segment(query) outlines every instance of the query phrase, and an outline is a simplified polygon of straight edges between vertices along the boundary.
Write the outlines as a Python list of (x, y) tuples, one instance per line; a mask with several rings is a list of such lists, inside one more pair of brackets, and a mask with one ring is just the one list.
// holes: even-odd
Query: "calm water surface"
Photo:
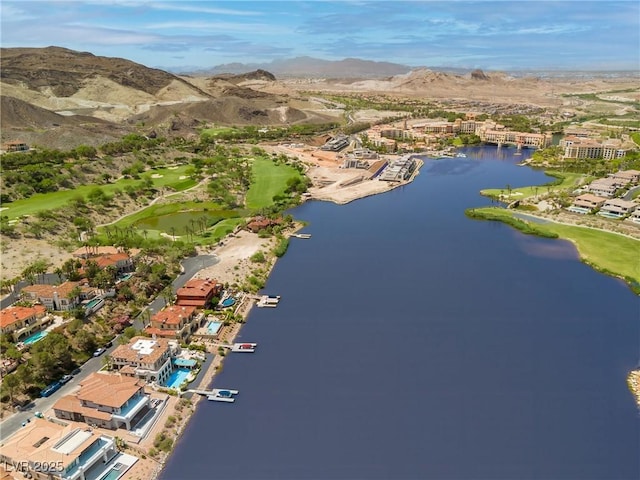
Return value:
[(576, 252), (568, 242), (525, 236), (502, 224), (468, 220), (463, 209), (489, 203), (477, 193), (481, 188), (529, 185), (549, 181), (542, 173), (515, 165), (514, 149), (469, 148), (465, 159), (428, 160), (416, 181), (406, 187), (341, 206), (310, 201), (293, 212), (296, 217), (308, 221), (312, 240), (292, 240), (288, 253), (277, 263), (264, 293), (283, 295), (278, 309), (253, 309), (240, 339), (260, 343), (255, 355), (231, 355), (214, 385), (241, 390), (235, 405), (202, 401), (161, 476), (162, 480), (225, 479), (640, 479), (640, 418), (625, 384), (626, 373), (638, 363), (640, 301), (620, 281), (601, 275), (578, 261)]

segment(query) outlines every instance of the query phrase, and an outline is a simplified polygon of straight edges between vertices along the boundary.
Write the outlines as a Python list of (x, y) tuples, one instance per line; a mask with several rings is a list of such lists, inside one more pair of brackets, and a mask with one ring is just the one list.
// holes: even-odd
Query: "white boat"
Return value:
[(467, 157), (466, 154), (462, 153), (457, 153), (455, 156), (458, 158), (465, 158)]
[(270, 308), (276, 307), (280, 299), (280, 296), (271, 296), (263, 295), (259, 300), (257, 303), (258, 308), (259, 307), (272, 307)]
[(213, 389), (212, 394), (207, 396), (207, 399), (211, 401), (227, 402), (231, 403), (235, 401), (234, 395), (238, 394), (239, 392), (238, 390), (224, 389)]
[(311, 234), (292, 234), (291, 236), (296, 238), (305, 239), (309, 239), (311, 238)]
[(256, 343), (234, 343), (232, 347), (232, 351), (235, 352), (243, 352), (252, 353), (254, 352), (257, 345)]

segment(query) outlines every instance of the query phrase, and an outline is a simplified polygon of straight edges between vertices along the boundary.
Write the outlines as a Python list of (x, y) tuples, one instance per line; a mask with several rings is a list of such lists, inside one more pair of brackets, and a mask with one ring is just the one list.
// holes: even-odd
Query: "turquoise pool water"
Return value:
[(119, 278), (123, 281), (129, 280), (133, 275), (132, 273), (127, 273), (123, 275)]
[(85, 308), (92, 308), (100, 302), (102, 300), (99, 298), (95, 298), (97, 299), (93, 299), (86, 304)]
[(48, 331), (40, 331), (30, 336), (22, 342), (26, 345), (30, 345), (39, 341), (47, 335), (48, 335)]
[(104, 476), (99, 480), (115, 480), (121, 476), (123, 472), (119, 470), (113, 469), (111, 469), (108, 473), (108, 474)]
[(228, 307), (233, 305), (237, 302), (236, 301), (233, 297), (229, 297), (227, 298), (221, 302), (221, 306), (224, 307)]
[(207, 328), (207, 333), (210, 335), (216, 335), (219, 331), (223, 323), (219, 322), (212, 321), (208, 323)]
[(178, 389), (186, 379), (190, 372), (190, 369), (185, 369), (179, 368), (171, 373), (165, 384), (165, 387)]

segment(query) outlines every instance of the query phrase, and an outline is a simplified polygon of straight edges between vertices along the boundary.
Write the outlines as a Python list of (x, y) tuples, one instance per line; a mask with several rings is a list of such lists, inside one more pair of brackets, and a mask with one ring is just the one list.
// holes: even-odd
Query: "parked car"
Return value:
[(81, 368), (79, 367), (75, 369), (74, 369), (71, 374), (74, 375), (76, 375), (80, 373), (81, 372)]
[(103, 354), (106, 350), (106, 349), (101, 347), (96, 350), (93, 355), (95, 357), (97, 357)]
[(66, 374), (68, 375), (64, 375), (59, 381), (61, 384), (65, 384), (71, 380), (73, 378), (72, 375)]
[(47, 397), (54, 393), (55, 392), (60, 388), (61, 388), (63, 384), (59, 382), (54, 382), (46, 387), (40, 392), (40, 396), (43, 397)]

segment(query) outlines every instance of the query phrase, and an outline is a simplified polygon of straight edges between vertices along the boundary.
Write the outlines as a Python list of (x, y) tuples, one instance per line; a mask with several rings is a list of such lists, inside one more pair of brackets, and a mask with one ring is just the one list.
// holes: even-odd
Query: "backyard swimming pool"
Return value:
[(207, 333), (210, 335), (217, 335), (223, 323), (219, 322), (212, 321), (208, 323), (207, 328)]
[(46, 331), (40, 331), (30, 336), (23, 341), (24, 345), (30, 345), (39, 341), (46, 336), (50, 332)]
[(186, 379), (191, 371), (188, 369), (179, 368), (172, 372), (166, 381), (165, 386), (169, 388), (178, 389)]

